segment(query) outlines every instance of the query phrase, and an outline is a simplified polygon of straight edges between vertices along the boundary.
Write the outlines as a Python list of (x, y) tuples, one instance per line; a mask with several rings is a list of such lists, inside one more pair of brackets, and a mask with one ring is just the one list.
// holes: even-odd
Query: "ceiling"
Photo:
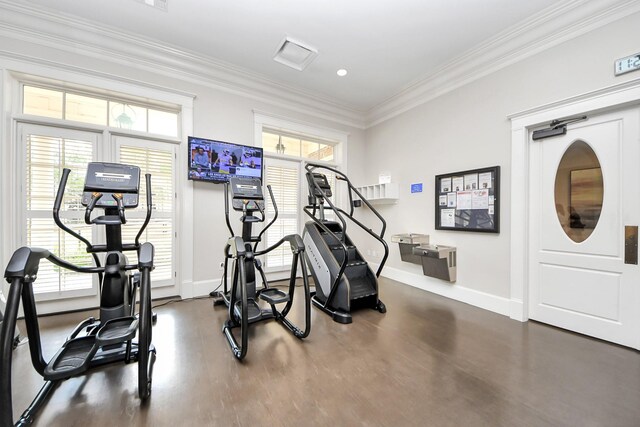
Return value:
[[(281, 85), (319, 97), (357, 111), (369, 111), (422, 79), (435, 74), (447, 64), (485, 41), (541, 12), (568, 0), (309, 0), (167, 0), (167, 12), (148, 6), (144, 0), (22, 0), (45, 11), (78, 17), (139, 37), (212, 59)], [(317, 49), (318, 55), (304, 71), (295, 70), (273, 60), (273, 55), (285, 36), (290, 36)], [(347, 77), (338, 77), (336, 71), (340, 68), (348, 69)]]

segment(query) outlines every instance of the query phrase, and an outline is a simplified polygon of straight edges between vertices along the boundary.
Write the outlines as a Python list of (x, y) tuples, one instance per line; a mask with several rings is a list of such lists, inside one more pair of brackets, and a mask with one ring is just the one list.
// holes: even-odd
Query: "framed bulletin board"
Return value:
[(448, 230), (499, 233), (499, 200), (500, 166), (492, 167), (439, 175), (435, 178), (435, 198), (436, 208), (435, 229), (440, 230)]

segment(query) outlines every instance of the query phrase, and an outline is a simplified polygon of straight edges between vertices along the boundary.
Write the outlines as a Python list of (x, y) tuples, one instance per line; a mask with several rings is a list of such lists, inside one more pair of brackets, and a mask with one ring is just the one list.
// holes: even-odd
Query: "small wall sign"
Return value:
[(616, 76), (624, 74), (630, 72), (635, 71), (640, 69), (640, 53), (623, 58), (622, 58), (615, 61), (615, 74)]
[(416, 184), (411, 184), (411, 193), (421, 193), (423, 190), (423, 184), (421, 183), (414, 183)]

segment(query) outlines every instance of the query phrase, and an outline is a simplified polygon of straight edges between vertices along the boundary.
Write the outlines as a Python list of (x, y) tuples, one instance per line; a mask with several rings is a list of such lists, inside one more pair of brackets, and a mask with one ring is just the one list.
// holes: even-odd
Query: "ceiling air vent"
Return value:
[(302, 71), (311, 63), (318, 53), (316, 49), (310, 46), (286, 36), (280, 44), (275, 54), (273, 59), (278, 62), (285, 65), (300, 71)]
[(137, 2), (146, 4), (147, 5), (163, 11), (166, 12), (168, 11), (167, 4), (168, 0), (136, 0)]

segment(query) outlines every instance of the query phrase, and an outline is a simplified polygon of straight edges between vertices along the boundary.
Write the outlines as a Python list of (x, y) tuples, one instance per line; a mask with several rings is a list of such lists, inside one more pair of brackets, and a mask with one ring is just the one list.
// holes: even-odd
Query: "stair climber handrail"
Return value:
[[(364, 230), (381, 243), (384, 249), (384, 254), (375, 276), (378, 278), (388, 258), (389, 252), (388, 244), (384, 241), (384, 236), (386, 229), (386, 222), (380, 214), (362, 194), (357, 189), (343, 172), (329, 166), (316, 163), (308, 162), (305, 166), (306, 171), (310, 173), (317, 168), (326, 169), (336, 174), (336, 178), (346, 182), (348, 187), (348, 192), (350, 204), (350, 213), (345, 212), (342, 208), (338, 208), (327, 198), (326, 200), (333, 211), (343, 224), (343, 237), (346, 236), (346, 223), (340, 213), (345, 215)], [(353, 204), (352, 190), (359, 197), (381, 222), (381, 228), (380, 233), (376, 235), (372, 230), (354, 218), (353, 213), (354, 209)], [(314, 185), (318, 191), (322, 191), (317, 183), (313, 181)], [(305, 208), (305, 212), (315, 220), (315, 216), (311, 216)]]
[(353, 216), (349, 215), (342, 209), (338, 207), (338, 210), (346, 215), (352, 221), (370, 235), (377, 240), (383, 245), (384, 249), (384, 255), (378, 268), (376, 272), (376, 277), (379, 277), (388, 257), (389, 252), (388, 245), (380, 236), (375, 233), (369, 228), (368, 228)]

